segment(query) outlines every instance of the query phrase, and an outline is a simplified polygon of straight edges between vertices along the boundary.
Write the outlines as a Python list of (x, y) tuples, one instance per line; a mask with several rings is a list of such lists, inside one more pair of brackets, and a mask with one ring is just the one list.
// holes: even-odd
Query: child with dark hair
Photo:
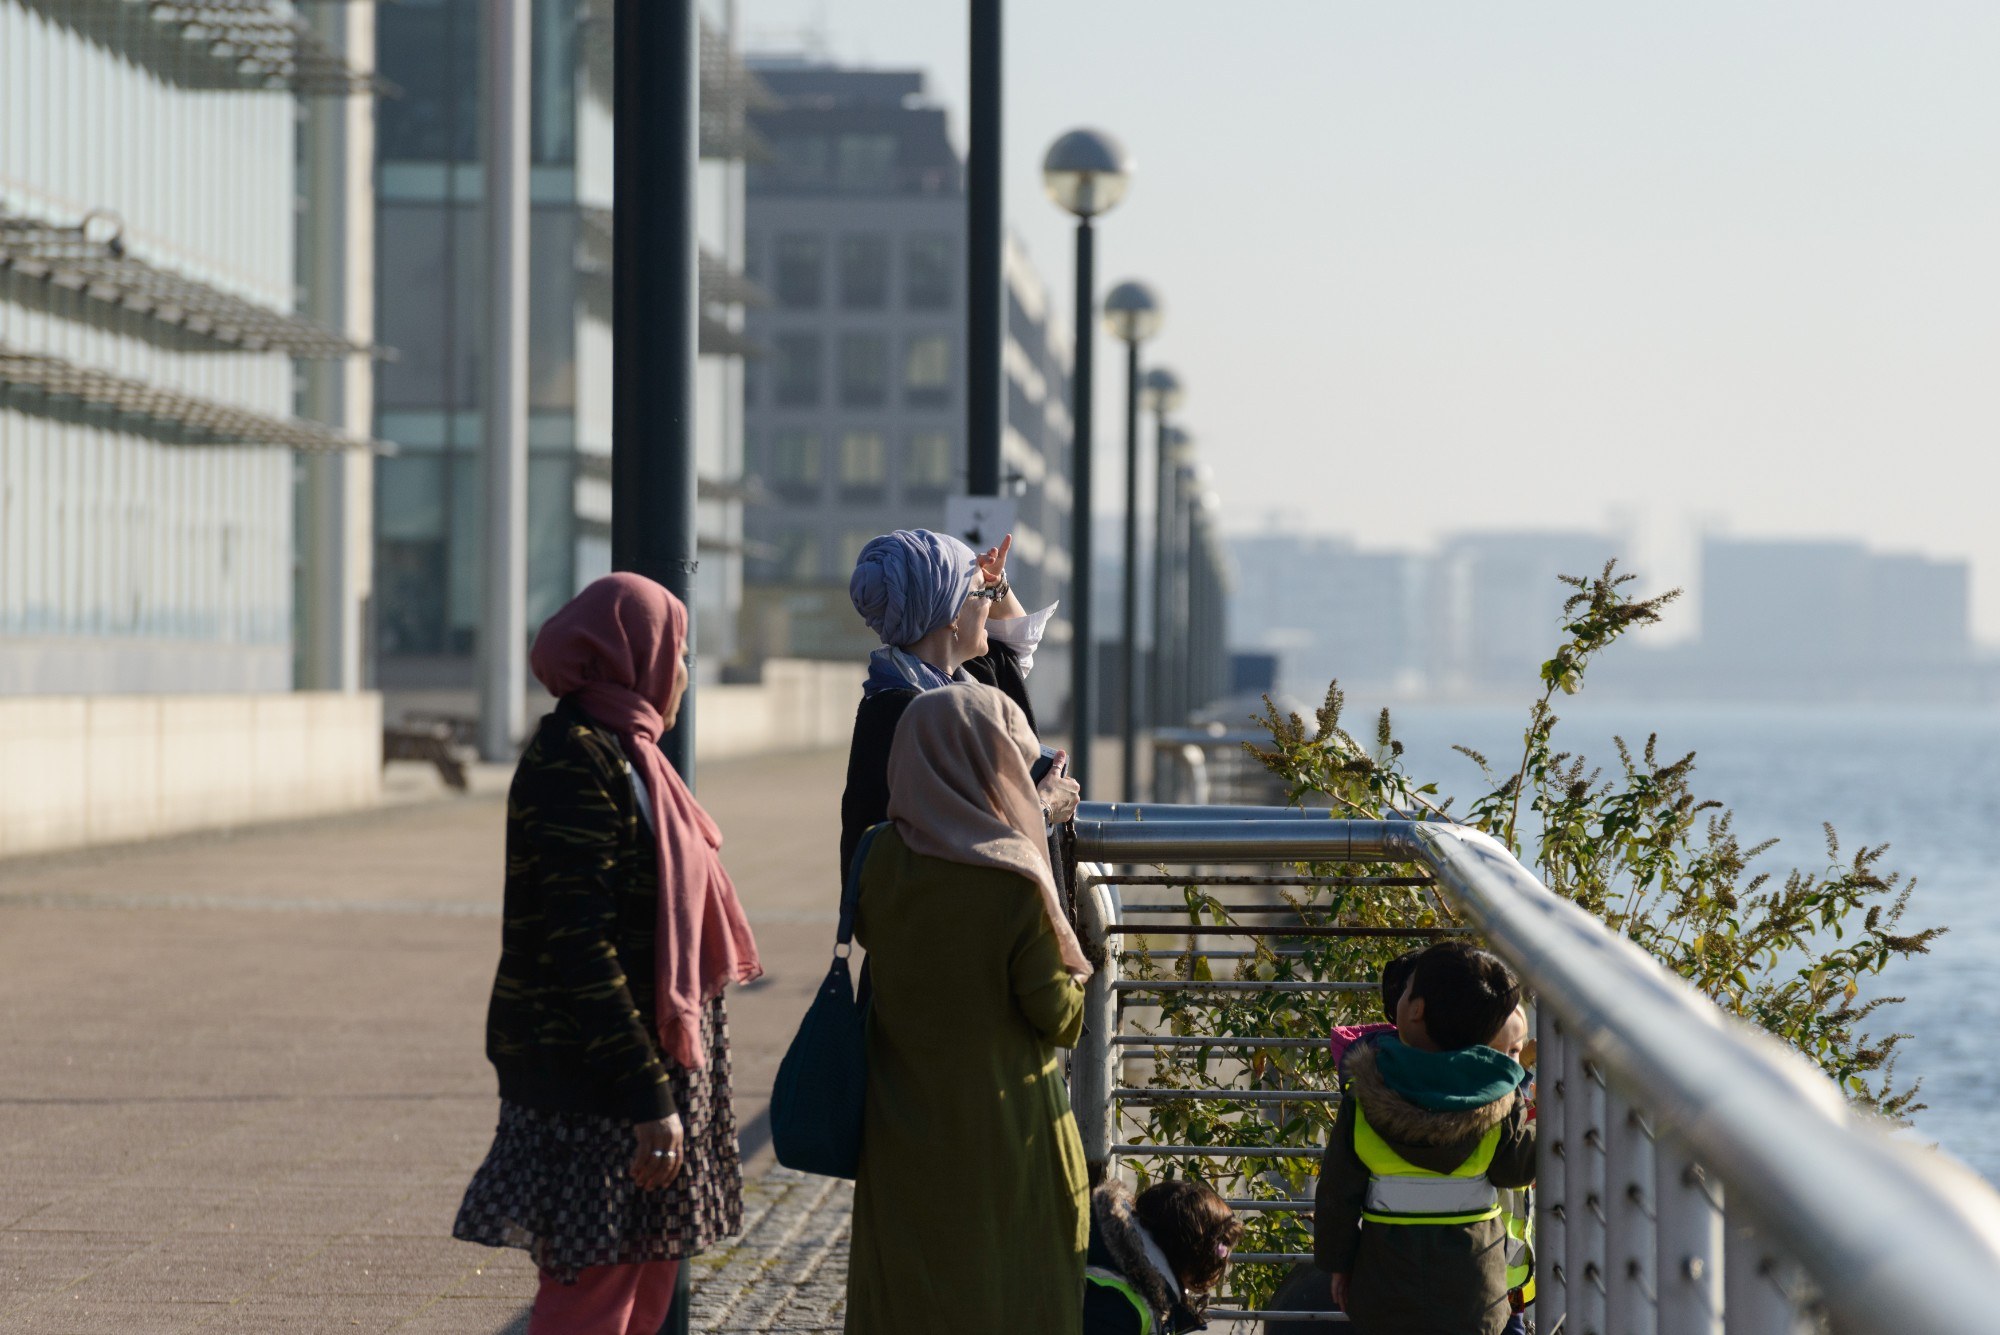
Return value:
[(1157, 1183), (1134, 1196), (1122, 1183), (1112, 1180), (1092, 1191), (1083, 1324), (1084, 1335), (1171, 1335), (1203, 1328), (1202, 1310), (1208, 1294), (1220, 1285), (1242, 1227), (1225, 1201), (1206, 1185), (1178, 1178)]
[(1384, 1021), (1357, 1025), (1334, 1025), (1330, 1031), (1329, 1046), (1336, 1073), (1340, 1072), (1345, 1056), (1356, 1044), (1367, 1042), (1396, 1031), (1395, 1020), (1397, 1007), (1422, 947), (1405, 952), (1383, 966), (1380, 983)]
[(1531, 1184), (1534, 1172), (1534, 1133), (1520, 1089), (1527, 1075), (1518, 1062), (1487, 1044), (1506, 1035), (1521, 999), (1520, 985), (1501, 960), (1461, 939), (1427, 947), (1416, 959), (1395, 1011), (1397, 1034), (1354, 1047), (1345, 1058), (1348, 1083), (1322, 1164), (1315, 1209), (1315, 1261), (1332, 1279), (1333, 1296), (1363, 1335), (1503, 1335), (1512, 1315), (1507, 1274), (1508, 1240), (1500, 1190)]

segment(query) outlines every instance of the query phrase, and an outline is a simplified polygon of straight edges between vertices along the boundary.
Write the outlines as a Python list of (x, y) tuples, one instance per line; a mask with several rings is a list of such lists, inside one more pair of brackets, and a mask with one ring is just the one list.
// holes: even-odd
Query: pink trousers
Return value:
[(680, 1261), (592, 1267), (583, 1270), (575, 1284), (566, 1285), (542, 1271), (530, 1318), (527, 1335), (657, 1335), (672, 1303)]

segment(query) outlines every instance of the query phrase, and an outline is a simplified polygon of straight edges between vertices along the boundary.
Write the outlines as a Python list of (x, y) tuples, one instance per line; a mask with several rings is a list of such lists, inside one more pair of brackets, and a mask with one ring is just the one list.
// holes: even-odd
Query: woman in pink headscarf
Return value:
[(720, 833), (658, 749), (659, 738), (674, 725), (688, 680), (685, 606), (660, 584), (618, 573), (594, 582), (542, 626), (530, 665), (560, 703), (542, 719), (520, 762), (509, 794), (504, 935), (488, 1016), (487, 1052), (499, 1076), (500, 1120), (493, 1146), (467, 1191), (453, 1233), (463, 1240), (528, 1249), (542, 1272), (529, 1335), (655, 1335), (670, 1305), (680, 1262), (741, 1227), (741, 1187), (723, 989), (760, 976), (756, 947), (719, 853)]

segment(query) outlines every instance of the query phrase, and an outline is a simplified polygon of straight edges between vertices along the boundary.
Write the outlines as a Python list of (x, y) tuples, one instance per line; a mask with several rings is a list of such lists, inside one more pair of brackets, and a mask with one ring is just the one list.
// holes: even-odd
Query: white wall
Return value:
[(373, 807), (380, 797), (381, 701), (376, 694), (299, 692), (259, 695), (36, 696), (0, 698), (0, 858)]
[(764, 664), (761, 684), (702, 684), (697, 695), (698, 725), (696, 732), (697, 761), (846, 747), (850, 742), (866, 668), (854, 663), (772, 659)]

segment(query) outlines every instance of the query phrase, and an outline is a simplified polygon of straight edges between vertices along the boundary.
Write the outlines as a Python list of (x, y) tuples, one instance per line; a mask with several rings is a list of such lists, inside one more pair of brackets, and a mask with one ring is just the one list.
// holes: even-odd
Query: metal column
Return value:
[(1566, 1248), (1565, 1235), (1567, 1146), (1565, 1037), (1562, 1025), (1539, 1000), (1536, 1005), (1537, 1048), (1535, 1066), (1537, 1129), (1537, 1178), (1535, 1190), (1535, 1317), (1538, 1330), (1555, 1330), (1566, 1312)]
[(1816, 1328), (1801, 1317), (1789, 1293), (1797, 1281), (1789, 1268), (1760, 1238), (1753, 1227), (1741, 1220), (1729, 1220), (1725, 1209), (1724, 1328), (1728, 1335), (1805, 1335)]
[(1006, 321), (1003, 213), (1003, 0), (971, 0), (969, 50), (970, 108), (967, 168), (967, 428), (968, 494), (994, 497), (1000, 494), (1005, 406), (1003, 368)]
[(1564, 1043), (1565, 1253), (1566, 1335), (1608, 1335), (1604, 1285), (1605, 1155), (1605, 1092), (1580, 1042)]
[(487, 762), (511, 761), (525, 724), (526, 626), (528, 167), (530, 39), (529, 0), (485, 0), (484, 166), (488, 281), (488, 338), (485, 362), (482, 611), (479, 628), (480, 752)]
[(1138, 756), (1141, 713), (1138, 644), (1139, 485), (1140, 339), (1127, 340), (1127, 377), (1125, 466), (1125, 511), (1122, 584), (1121, 665), (1121, 801), (1138, 801)]
[[(299, 463), (305, 478), (304, 530), (300, 533), (302, 632), (299, 686), (317, 690), (358, 691), (369, 686), (373, 565), (373, 457), (364, 450), (307, 454)], [(374, 338), (374, 99), (363, 96), (303, 100), (307, 202), (302, 223), (303, 312), (363, 347)], [(373, 363), (365, 354), (305, 366), (304, 414), (363, 438), (372, 435)], [(376, 20), (372, 5), (316, 6), (305, 15), (313, 33), (354, 66), (373, 68)]]
[(1656, 1127), (1655, 1158), (1656, 1263), (1658, 1329), (1665, 1335), (1723, 1335), (1722, 1212), (1712, 1194), (1716, 1189), (1688, 1155), (1685, 1146), (1665, 1128)]
[[(1170, 586), (1174, 464), (1172, 458), (1172, 437), (1165, 406), (1161, 406), (1155, 416), (1155, 523), (1151, 649), (1147, 680), (1149, 697), (1148, 718), (1149, 729), (1176, 725), (1178, 721), (1170, 715), (1166, 688)], [(1152, 801), (1165, 801), (1171, 773), (1170, 762), (1156, 748), (1153, 759)]]
[(1075, 264), (1075, 339), (1071, 401), (1073, 428), (1073, 458), (1071, 623), (1074, 631), (1072, 649), (1072, 738), (1070, 772), (1087, 799), (1090, 795), (1091, 753), (1095, 730), (1095, 632), (1091, 606), (1094, 569), (1093, 532), (1093, 434), (1094, 232), (1089, 216), (1078, 221)]
[[(696, 0), (618, 0), (615, 21), (614, 101), (612, 552), (613, 567), (652, 577), (691, 606), (696, 557), (696, 484), (693, 433), (698, 322), (696, 180), (699, 161), (699, 32)], [(686, 782), (694, 783), (695, 699), (691, 688), (675, 728), (660, 740), (661, 749)], [(688, 652), (694, 652), (696, 628), (690, 614)]]
[(1655, 1335), (1656, 1247), (1653, 1216), (1653, 1145), (1639, 1110), (1614, 1088), (1607, 1093), (1606, 1148), (1606, 1271), (1608, 1328), (1622, 1335)]

